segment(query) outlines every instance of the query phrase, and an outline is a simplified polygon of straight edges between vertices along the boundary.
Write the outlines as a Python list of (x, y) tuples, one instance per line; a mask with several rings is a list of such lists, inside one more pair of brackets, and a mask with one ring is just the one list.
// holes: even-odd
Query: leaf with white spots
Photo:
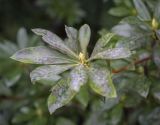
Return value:
[(18, 61), (25, 63), (42, 64), (60, 64), (73, 63), (74, 60), (72, 60), (68, 57), (67, 57), (64, 55), (56, 51), (55, 51), (43, 46), (40, 46), (36, 47), (32, 47), (23, 49), (15, 53), (11, 58)]
[(112, 82), (111, 76), (110, 72), (106, 69), (95, 65), (92, 65), (89, 69), (89, 83), (92, 89), (97, 93), (108, 98), (116, 97), (117, 96), (115, 88)]
[(63, 40), (55, 34), (54, 34), (51, 32), (47, 30), (38, 28), (36, 29), (32, 29), (33, 32), (38, 35), (42, 36), (42, 39), (52, 47), (57, 50), (72, 57), (77, 58), (78, 58), (76, 54), (69, 48), (65, 45)]
[(112, 33), (107, 33), (107, 34), (101, 37), (97, 42), (95, 46), (91, 56), (93, 56), (98, 53), (102, 51), (103, 51), (106, 46), (111, 40), (115, 35)]
[(126, 48), (120, 47), (122, 48), (118, 48), (108, 49), (102, 52), (101, 52), (90, 58), (90, 60), (97, 59), (120, 59), (129, 57), (131, 55), (131, 51), (127, 48)]
[(71, 81), (66, 79), (61, 79), (56, 86), (54, 86), (53, 90), (52, 88), (52, 93), (50, 95), (48, 99), (48, 106), (50, 114), (51, 114), (57, 109), (69, 103), (71, 99), (75, 96), (76, 92), (72, 90), (69, 88), (69, 84), (67, 84)]
[(81, 89), (79, 88), (86, 83), (88, 79), (87, 73), (84, 66), (82, 65), (80, 65), (76, 67), (71, 71), (70, 75), (71, 79), (70, 88), (75, 91), (77, 92)]
[(86, 24), (85, 24), (82, 26), (81, 27), (79, 30), (79, 37), (78, 35), (79, 39), (80, 45), (82, 53), (86, 54), (87, 52), (87, 47), (89, 43), (90, 39), (91, 33), (90, 27)]
[(60, 74), (69, 69), (74, 66), (72, 65), (44, 65), (46, 66), (42, 66), (37, 68), (30, 73), (31, 80), (33, 83), (38, 82), (46, 84), (53, 84), (61, 78), (58, 74)]
[(78, 33), (77, 29), (76, 29), (72, 27), (65, 26), (65, 30), (68, 38), (66, 42), (65, 40), (66, 45), (70, 48), (72, 49), (70, 50), (72, 50), (76, 53), (78, 54), (79, 52), (78, 38)]

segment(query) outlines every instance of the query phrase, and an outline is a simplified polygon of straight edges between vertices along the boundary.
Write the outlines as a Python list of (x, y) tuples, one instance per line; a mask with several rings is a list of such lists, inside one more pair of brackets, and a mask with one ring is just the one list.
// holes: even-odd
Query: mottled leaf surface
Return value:
[(85, 67), (82, 65), (80, 65), (76, 67), (71, 71), (70, 75), (71, 79), (70, 88), (75, 91), (77, 92), (81, 89), (79, 88), (86, 83), (88, 79), (87, 73)]
[(55, 49), (65, 54), (69, 54), (67, 55), (77, 58), (77, 55), (69, 48), (65, 45), (63, 40), (55, 34), (54, 34), (51, 32), (47, 30), (38, 28), (36, 29), (32, 29), (33, 32), (38, 35), (42, 36), (42, 39), (47, 43), (53, 47)]
[(82, 26), (81, 27), (79, 30), (79, 37), (78, 35), (79, 39), (81, 50), (85, 55), (86, 53), (88, 44), (89, 44), (91, 33), (90, 27), (86, 24), (85, 24)]
[(111, 75), (109, 71), (105, 68), (100, 67), (95, 65), (92, 65), (89, 69), (89, 82), (92, 89), (97, 93), (103, 96), (111, 98), (112, 97), (116, 97), (116, 91), (112, 82)]
[(46, 66), (42, 66), (37, 68), (30, 73), (31, 80), (33, 83), (37, 82), (41, 82), (45, 84), (51, 84), (57, 81), (61, 78), (58, 74), (59, 74), (71, 68), (72, 67), (74, 66), (72, 65), (44, 65)]
[(76, 29), (72, 27), (65, 26), (65, 29), (68, 39), (65, 41), (67, 46), (76, 53), (79, 54), (79, 50), (78, 37), (78, 33), (77, 29)]
[(92, 53), (92, 57), (93, 56), (98, 53), (104, 50), (106, 46), (114, 36), (114, 34), (112, 33), (107, 33), (107, 34), (101, 37), (97, 42)]
[(65, 79), (61, 79), (56, 86), (52, 89), (52, 93), (50, 95), (48, 99), (48, 105), (49, 111), (51, 114), (57, 109), (69, 103), (69, 102), (75, 95), (76, 94), (75, 91), (74, 91), (69, 88), (69, 84), (70, 80)]
[(66, 57), (62, 54), (56, 51), (55, 51), (43, 46), (39, 46), (37, 47), (32, 47), (23, 49), (15, 53), (11, 58), (18, 61), (25, 63), (42, 64), (60, 64), (69, 63), (73, 63), (73, 60), (69, 59), (69, 57)]
[(122, 48), (117, 48), (109, 49), (99, 53), (92, 57), (91, 56), (91, 60), (94, 59), (117, 59), (126, 58), (130, 56), (131, 54), (130, 50), (128, 48), (120, 47)]

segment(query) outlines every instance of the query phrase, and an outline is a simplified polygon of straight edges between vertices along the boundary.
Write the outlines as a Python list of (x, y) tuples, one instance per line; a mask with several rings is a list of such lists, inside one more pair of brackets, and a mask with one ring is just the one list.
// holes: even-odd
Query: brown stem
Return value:
[[(130, 64), (129, 65), (122, 67), (116, 70), (112, 70), (112, 73), (116, 73), (114, 74), (127, 70), (129, 68)], [(145, 58), (141, 60), (139, 60), (134, 62), (134, 65), (137, 65), (147, 61), (151, 59), (151, 56)]]

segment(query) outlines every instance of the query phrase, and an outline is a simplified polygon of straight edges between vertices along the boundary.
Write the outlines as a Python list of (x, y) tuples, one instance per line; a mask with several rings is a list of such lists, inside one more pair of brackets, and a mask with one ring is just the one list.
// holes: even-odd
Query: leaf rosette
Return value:
[(55, 34), (47, 30), (38, 28), (31, 30), (36, 34), (42, 37), (43, 41), (50, 45), (46, 47), (45, 46), (41, 46), (26, 48), (19, 51), (14, 54), (11, 58), (24, 63), (40, 64), (44, 65), (37, 68), (30, 73), (31, 80), (33, 83), (38, 82), (40, 83), (52, 85), (51, 93), (48, 99), (48, 107), (51, 114), (57, 109), (67, 104), (80, 90), (81, 86), (87, 84), (91, 87), (93, 91), (107, 98), (116, 97), (116, 91), (114, 86), (112, 82), (112, 76), (110, 71), (108, 67), (108, 61), (117, 59), (121, 59), (129, 57), (131, 53), (129, 49), (124, 47), (114, 48), (107, 48), (107, 45), (115, 34), (110, 33), (106, 34), (99, 39), (94, 48), (91, 56), (88, 56), (87, 47), (89, 43), (90, 39), (91, 33), (90, 27), (86, 24), (85, 24), (78, 30), (72, 27), (65, 26), (67, 37), (65, 41), (63, 40)]

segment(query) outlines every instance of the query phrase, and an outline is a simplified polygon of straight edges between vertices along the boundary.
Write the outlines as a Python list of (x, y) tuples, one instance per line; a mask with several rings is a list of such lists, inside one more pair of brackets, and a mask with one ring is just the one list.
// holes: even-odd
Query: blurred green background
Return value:
[[(64, 107), (59, 109), (52, 115), (49, 114), (46, 102), (51, 87), (39, 84), (33, 85), (30, 81), (29, 74), (36, 65), (30, 65), (24, 64), (11, 60), (9, 57), (18, 50), (27, 47), (40, 45), (44, 44), (39, 37), (35, 36), (31, 31), (32, 28), (44, 28), (52, 31), (63, 38), (66, 37), (64, 25), (66, 25), (78, 28), (83, 24), (86, 23), (90, 25), (92, 31), (91, 42), (89, 49), (91, 51), (95, 43), (100, 36), (111, 29), (115, 25), (124, 17), (127, 16), (135, 15), (135, 10), (131, 0), (0, 0), (0, 125), (160, 125), (160, 86), (154, 86), (152, 91), (157, 92), (151, 95), (146, 99), (142, 97), (134, 91), (129, 91), (130, 87), (126, 88), (124, 84), (133, 84), (135, 79), (139, 78), (139, 84), (145, 80), (137, 75), (131, 73), (132, 78), (122, 79), (117, 75), (118, 82), (125, 83), (119, 87), (120, 89), (124, 87), (125, 94), (118, 98), (105, 100), (104, 98), (92, 93), (86, 93), (86, 90), (82, 90), (71, 103)], [(147, 0), (148, 7), (157, 1), (155, 0)], [(154, 80), (154, 84), (159, 83), (159, 77)], [(131, 83), (127, 81), (132, 81)]]

